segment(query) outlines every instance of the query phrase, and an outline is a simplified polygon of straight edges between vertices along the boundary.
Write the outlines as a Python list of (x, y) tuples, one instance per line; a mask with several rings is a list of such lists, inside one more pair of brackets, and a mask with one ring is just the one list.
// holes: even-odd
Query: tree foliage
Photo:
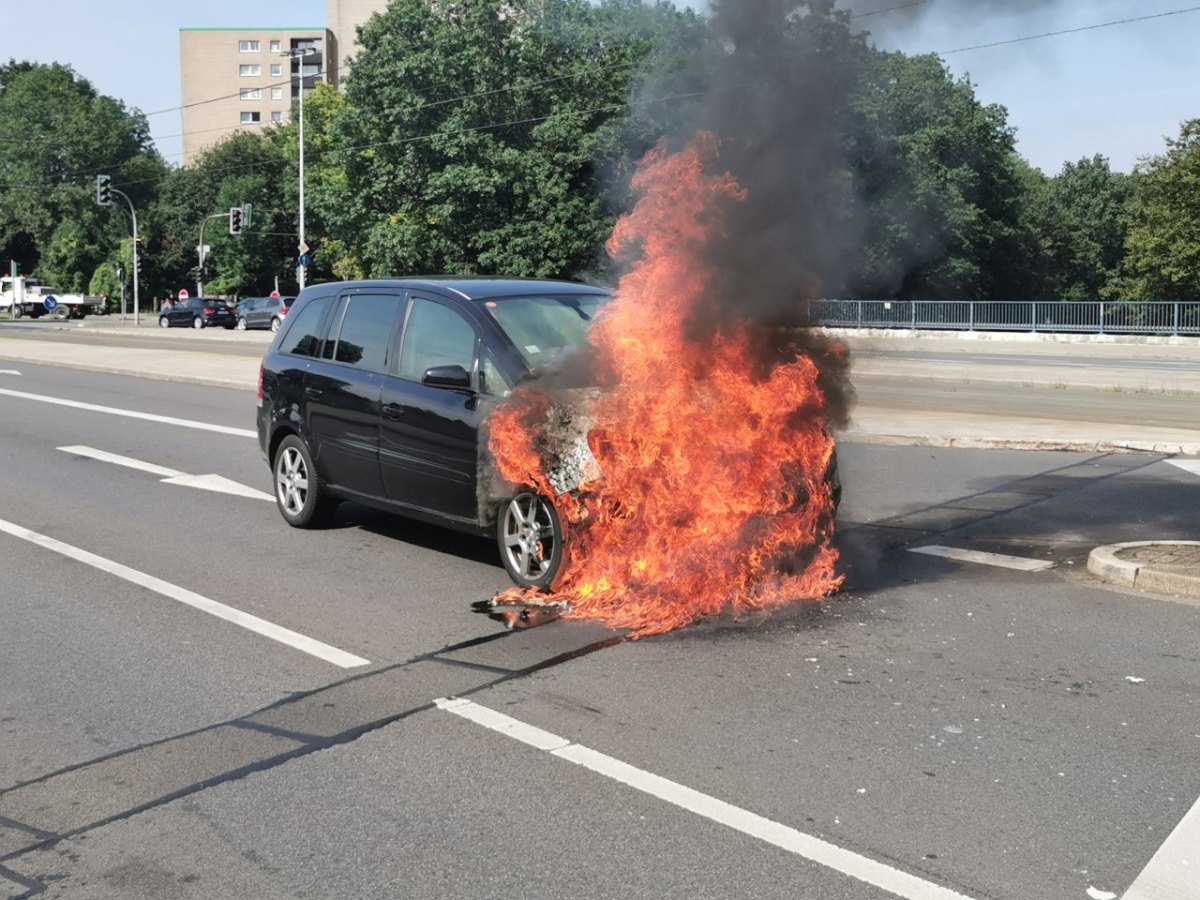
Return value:
[[(430, 272), (604, 278), (610, 265), (602, 250), (617, 215), (630, 208), (629, 181), (637, 160), (661, 139), (685, 140), (699, 128), (715, 127), (724, 139), (723, 158), (750, 192), (774, 194), (774, 210), (804, 205), (807, 217), (740, 223), (780, 244), (737, 264), (753, 266), (788, 245), (796, 252), (781, 278), (815, 284), (830, 295), (907, 299), (1195, 299), (1200, 291), (1200, 119), (1186, 122), (1162, 155), (1145, 160), (1131, 176), (1112, 171), (1104, 156), (1080, 159), (1047, 176), (1020, 158), (1004, 106), (981, 103), (970, 80), (953, 77), (942, 59), (879, 51), (834, 0), (716, 0), (704, 14), (661, 0), (395, 0), (366, 26), (344, 91), (321, 84), (305, 98), (305, 231), (314, 256), (309, 280)], [(169, 168), (152, 147), (144, 116), (96, 90), (67, 66), (12, 61), (0, 67), (0, 265), (13, 261), (65, 290), (117, 291), (131, 288), (131, 225), (124, 201), (103, 209), (94, 203), (94, 175), (108, 173), (139, 211), (142, 296), (162, 296), (195, 284), (201, 230), (209, 248), (205, 290), (234, 296), (294, 289), (299, 225), (298, 108), (287, 124), (233, 135), (184, 168)], [(245, 203), (253, 204), (253, 221), (239, 236), (228, 235), (225, 215)], [(784, 221), (809, 221), (805, 234), (771, 234)]]

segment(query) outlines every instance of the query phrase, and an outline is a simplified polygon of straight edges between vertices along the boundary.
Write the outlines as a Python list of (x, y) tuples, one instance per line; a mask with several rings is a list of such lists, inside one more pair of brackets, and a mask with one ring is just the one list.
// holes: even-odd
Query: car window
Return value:
[(414, 297), (408, 316), (401, 345), (399, 375), (403, 378), (420, 381), (427, 369), (439, 366), (460, 365), (469, 373), (473, 370), (476, 335), (473, 326), (455, 310), (436, 302)]
[(385, 372), (391, 330), (399, 310), (400, 296), (392, 294), (354, 294), (340, 299), (337, 314), (322, 356), (374, 372)]
[(327, 296), (318, 298), (308, 303), (297, 316), (288, 316), (289, 327), (282, 334), (280, 345), (281, 352), (304, 356), (316, 356), (319, 345), (325, 317), (332, 303), (332, 298)]
[(486, 352), (481, 356), (480, 367), (480, 390), (483, 394), (493, 396), (506, 396), (511, 392), (512, 386), (497, 365), (491, 354)]

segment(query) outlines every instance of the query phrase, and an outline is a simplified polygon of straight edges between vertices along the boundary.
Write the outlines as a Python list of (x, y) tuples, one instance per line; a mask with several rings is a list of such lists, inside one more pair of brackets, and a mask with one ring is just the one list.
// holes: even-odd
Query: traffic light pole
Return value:
[(133, 302), (135, 317), (135, 327), (140, 324), (139, 284), (138, 261), (138, 248), (139, 238), (136, 212), (131, 200), (125, 193), (115, 188), (110, 188), (111, 194), (122, 197), (128, 205), (131, 213), (133, 238), (132, 247), (132, 258)]
[(197, 270), (197, 297), (203, 297), (203, 274), (206, 255), (203, 238), (204, 230), (207, 221), (217, 218), (224, 218), (228, 217), (228, 213), (219, 213), (209, 215), (203, 219), (200, 229), (198, 248), (197, 246), (199, 264)]

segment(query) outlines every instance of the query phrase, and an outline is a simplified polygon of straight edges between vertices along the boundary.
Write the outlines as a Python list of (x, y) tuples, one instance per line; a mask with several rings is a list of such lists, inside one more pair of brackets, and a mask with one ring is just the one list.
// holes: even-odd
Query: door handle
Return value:
[(315, 398), (319, 397), (323, 394), (322, 390), (309, 386), (305, 388), (305, 394), (309, 397)]
[(402, 417), (405, 408), (399, 404), (391, 403), (384, 406), (383, 411), (385, 416), (390, 419), (398, 419)]

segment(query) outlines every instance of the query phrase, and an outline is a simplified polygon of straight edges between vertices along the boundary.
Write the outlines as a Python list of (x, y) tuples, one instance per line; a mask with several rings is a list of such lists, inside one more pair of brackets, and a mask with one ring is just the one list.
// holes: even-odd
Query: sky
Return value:
[[(1177, 136), (1182, 120), (1200, 116), (1200, 6), (1188, 13), (980, 49), (952, 52), (978, 45), (1190, 8), (1198, 0), (924, 0), (855, 0), (856, 11), (905, 7), (856, 19), (879, 47), (912, 53), (937, 51), (956, 75), (970, 77), (982, 102), (1004, 104), (1017, 134), (1019, 153), (1049, 175), (1058, 172), (1064, 163), (1101, 153), (1117, 171), (1130, 171), (1139, 159), (1165, 151), (1165, 138)], [(181, 163), (179, 27), (222, 27), (324, 26), (327, 0), (210, 0), (200, 5), (172, 0), (0, 0), (5, 8), (1, 57), (68, 64), (100, 91), (150, 115), (148, 119), (156, 146), (170, 164)]]

